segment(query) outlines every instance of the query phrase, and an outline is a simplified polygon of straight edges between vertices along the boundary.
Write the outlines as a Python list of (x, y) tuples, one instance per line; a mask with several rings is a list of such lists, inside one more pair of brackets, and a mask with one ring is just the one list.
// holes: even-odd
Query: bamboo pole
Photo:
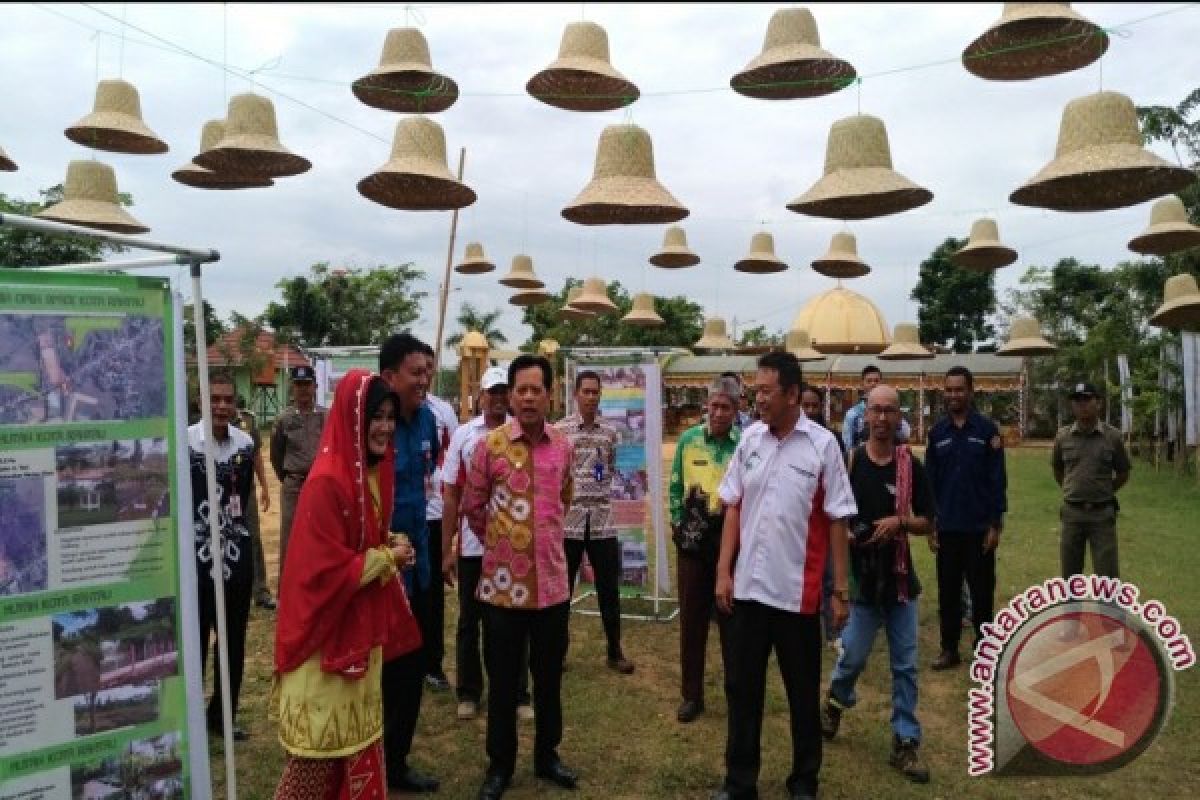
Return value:
[[(439, 391), (439, 384), (444, 325), (450, 288), (453, 258), (459, 214), (459, 210), (455, 209), (452, 214), (452, 219), (444, 275), (440, 295), (439, 312), (437, 324), (434, 351), (434, 374), (431, 378), (431, 385), (435, 394)], [(460, 151), (457, 175), (457, 179), (461, 183), (464, 177), (465, 155), (465, 146)]]

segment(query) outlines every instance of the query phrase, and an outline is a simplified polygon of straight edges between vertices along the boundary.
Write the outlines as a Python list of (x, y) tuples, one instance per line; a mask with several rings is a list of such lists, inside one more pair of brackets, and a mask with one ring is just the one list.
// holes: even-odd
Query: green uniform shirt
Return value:
[(1080, 503), (1109, 504), (1114, 500), (1114, 475), (1130, 472), (1131, 466), (1119, 429), (1097, 420), (1096, 428), (1086, 432), (1076, 423), (1061, 428), (1056, 435), (1053, 451), (1053, 467), (1063, 473), (1063, 499), (1067, 504)]
[(733, 426), (725, 436), (717, 437), (709, 435), (706, 425), (700, 424), (686, 430), (678, 440), (673, 461), (669, 486), (669, 503), (671, 524), (681, 533), (676, 542), (684, 551), (704, 555), (714, 555), (719, 548), (722, 508), (717, 490), (738, 443), (740, 430)]

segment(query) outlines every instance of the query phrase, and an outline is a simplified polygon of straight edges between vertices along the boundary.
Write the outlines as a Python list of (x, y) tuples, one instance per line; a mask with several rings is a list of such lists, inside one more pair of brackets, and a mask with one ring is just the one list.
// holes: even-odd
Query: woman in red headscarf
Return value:
[(381, 677), (383, 662), (419, 648), (420, 634), (397, 572), (413, 563), (412, 547), (406, 543), (391, 544), (388, 533), (393, 493), (392, 441), (395, 424), (395, 400), (383, 379), (363, 370), (352, 370), (340, 380), (316, 458), (299, 499), (281, 582), (275, 646), (275, 672), (280, 722), (280, 740), (289, 757), (276, 794), (277, 800), (318, 797), (325, 800), (387, 796), (383, 754)]

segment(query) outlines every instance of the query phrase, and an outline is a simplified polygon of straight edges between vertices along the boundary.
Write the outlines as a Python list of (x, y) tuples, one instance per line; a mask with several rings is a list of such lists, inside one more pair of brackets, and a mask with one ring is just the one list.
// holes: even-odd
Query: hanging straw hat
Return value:
[(1128, 243), (1129, 250), (1140, 253), (1163, 256), (1200, 245), (1200, 228), (1190, 223), (1184, 205), (1179, 197), (1173, 195), (1159, 200), (1153, 205), (1150, 226)]
[(366, 105), (384, 110), (411, 113), (436, 113), (446, 110), (458, 99), (459, 91), (456, 82), (450, 78), (433, 70), (427, 40), (420, 30), (409, 27), (388, 30), (378, 67), (352, 84), (352, 91), (357, 98)]
[(620, 320), (624, 323), (639, 327), (658, 327), (666, 323), (654, 308), (654, 296), (648, 293), (637, 293), (633, 299), (632, 310)]
[(678, 226), (671, 226), (666, 229), (661, 250), (649, 258), (649, 262), (654, 265), (665, 268), (681, 268), (693, 266), (700, 262), (700, 258), (688, 247), (684, 230)]
[(478, 199), (474, 191), (454, 178), (447, 167), (445, 135), (439, 123), (425, 117), (415, 116), (402, 119), (397, 123), (390, 159), (375, 172), (357, 183), (359, 192), (370, 200), (391, 208), (415, 211), (441, 211), (459, 209), (473, 204)]
[[(202, 167), (192, 161), (172, 173), (172, 178), (178, 182), (194, 188), (227, 190), (268, 187), (273, 186), (274, 182), (271, 178), (259, 175), (240, 175), (218, 172)], [(212, 148), (225, 135), (225, 125), (223, 120), (211, 120), (206, 122), (202, 130), (200, 151), (204, 152)]]
[(312, 167), (310, 161), (289, 151), (279, 140), (274, 106), (268, 98), (250, 93), (243, 93), (230, 98), (225, 124), (227, 134), (212, 148), (196, 156), (194, 160), (197, 165), (219, 172), (261, 175), (272, 177), (286, 177), (304, 173)]
[(951, 261), (958, 266), (967, 269), (983, 271), (1001, 268), (1014, 263), (1017, 259), (1017, 252), (999, 241), (998, 227), (994, 219), (982, 218), (973, 222), (968, 243), (950, 256)]
[(705, 319), (702, 337), (694, 343), (693, 348), (697, 349), (718, 350), (733, 350), (736, 346), (732, 339), (727, 335), (725, 319), (719, 317), (710, 317)]
[(509, 273), (499, 279), (499, 283), (512, 288), (523, 289), (542, 289), (545, 284), (535, 275), (532, 259), (528, 255), (518, 254), (513, 257)]
[(569, 289), (567, 295), (567, 302), (558, 313), (559, 319), (574, 321), (580, 321), (589, 319), (596, 316), (595, 312), (587, 311), (579, 308), (574, 305), (575, 301), (579, 298), (583, 291), (583, 286), (576, 286)]
[(593, 178), (578, 196), (561, 211), (562, 216), (572, 222), (587, 225), (614, 224), (659, 224), (679, 221), (690, 213), (656, 179), (652, 142), (648, 133), (638, 125), (607, 125), (600, 137), (595, 160)]
[(495, 270), (495, 264), (485, 257), (482, 244), (475, 242), (467, 243), (463, 261), (453, 268), (458, 272), (464, 274), (482, 274)]
[(114, 170), (109, 166), (93, 160), (76, 160), (69, 163), (66, 176), (62, 201), (35, 214), (36, 217), (119, 233), (136, 234), (148, 232), (150, 228), (142, 224), (120, 206)]
[(543, 288), (535, 288), (533, 289), (526, 289), (517, 291), (510, 296), (509, 302), (514, 305), (523, 307), (537, 305), (548, 301), (552, 299), (550, 294), (546, 292)]
[(582, 310), (597, 313), (612, 313), (618, 311), (618, 307), (608, 296), (606, 282), (600, 277), (590, 277), (585, 280), (580, 294), (573, 303), (573, 307)]
[(1013, 319), (1008, 341), (995, 352), (1000, 356), (1035, 356), (1049, 354), (1055, 352), (1057, 348), (1042, 336), (1038, 320), (1032, 317), (1020, 317)]
[(873, 116), (860, 114), (839, 120), (832, 125), (828, 138), (823, 176), (806, 192), (786, 206), (790, 210), (807, 215), (840, 219), (865, 219), (906, 211), (928, 203), (933, 195), (893, 169), (888, 138), (883, 121)]
[(560, 348), (559, 342), (554, 339), (548, 338), (539, 341), (537, 348), (537, 353), (548, 358), (553, 359), (558, 352)]
[(1135, 107), (1129, 97), (1119, 93), (1104, 91), (1071, 100), (1063, 112), (1054, 159), (1009, 197), (1014, 204), (1064, 211), (1097, 211), (1125, 207), (1180, 190), (1197, 179), (1193, 170), (1173, 165), (1143, 148)]
[(870, 273), (871, 269), (858, 255), (855, 236), (848, 232), (838, 232), (833, 235), (827, 253), (814, 260), (811, 265), (814, 271), (825, 276), (839, 279), (861, 277)]
[(780, 272), (787, 269), (788, 265), (777, 257), (774, 251), (774, 243), (772, 234), (765, 232), (758, 232), (753, 235), (749, 253), (742, 259), (736, 262), (734, 266), (735, 271), (756, 274), (766, 274)]
[(607, 32), (599, 24), (587, 21), (568, 23), (561, 40), (558, 58), (528, 81), (526, 88), (529, 94), (548, 105), (572, 111), (608, 111), (622, 108), (636, 101), (640, 95), (638, 88), (611, 65)]
[(1104, 54), (1109, 44), (1108, 35), (1104, 30), (1072, 10), (1069, 3), (1035, 2), (1004, 2), (1003, 15), (965, 49), (962, 56), (964, 67), (973, 74), (984, 79), (1003, 81), (1026, 80), (1058, 74), (1082, 68), (1094, 62)]
[(1165, 283), (1163, 304), (1154, 312), (1149, 321), (1154, 326), (1174, 329), (1181, 328), (1195, 330), (1200, 327), (1200, 290), (1194, 277), (1189, 272), (1169, 277)]
[(730, 84), (734, 91), (747, 96), (764, 99), (787, 99), (817, 97), (835, 92), (851, 84), (857, 75), (854, 67), (821, 48), (815, 19), (807, 8), (789, 8), (776, 11), (771, 17), (761, 53), (731, 79)]
[(893, 342), (877, 356), (882, 360), (907, 360), (930, 359), (935, 355), (919, 343), (919, 333), (917, 325), (909, 323), (900, 323), (895, 326)]
[(123, 80), (101, 80), (97, 86), (93, 111), (66, 129), (64, 133), (71, 141), (95, 149), (130, 154), (160, 154), (168, 151), (168, 145), (143, 123), (138, 90), (130, 83)]
[(811, 346), (811, 340), (807, 331), (800, 329), (794, 329), (785, 334), (785, 349), (794, 355), (799, 361), (804, 362), (822, 360), (825, 356)]
[(0, 171), (17, 171), (18, 167), (16, 163), (6, 154), (2, 147), (0, 147)]

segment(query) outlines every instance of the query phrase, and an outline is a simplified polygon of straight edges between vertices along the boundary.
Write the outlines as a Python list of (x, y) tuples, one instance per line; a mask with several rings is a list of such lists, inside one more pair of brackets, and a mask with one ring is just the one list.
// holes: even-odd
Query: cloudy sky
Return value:
[[(1011, 206), (1007, 196), (1052, 158), (1063, 106), (1101, 88), (1127, 93), (1137, 105), (1175, 105), (1197, 86), (1200, 5), (1079, 3), (1073, 7), (1114, 34), (1101, 65), (1033, 82), (995, 83), (969, 75), (958, 60), (964, 47), (1000, 15), (1001, 3), (814, 6), (823, 45), (864, 75), (862, 85), (818, 99), (764, 102), (730, 92), (728, 79), (759, 51), (773, 5), (486, 4), (400, 5), (319, 3), (300, 5), (77, 4), (5, 6), (0, 91), (6, 105), (0, 143), (22, 169), (0, 175), (0, 192), (25, 199), (63, 179), (68, 161), (89, 156), (60, 132), (91, 109), (96, 79), (123, 76), (139, 87), (145, 120), (172, 148), (162, 157), (99, 153), (137, 203), (133, 211), (157, 240), (217, 248), (223, 259), (206, 272), (206, 293), (221, 313), (258, 314), (278, 293), (274, 285), (320, 261), (353, 268), (412, 261), (427, 273), (428, 299), (416, 331), (432, 341), (437, 312), (434, 300), (445, 262), (451, 214), (398, 212), (359, 196), (355, 183), (386, 161), (398, 115), (364, 106), (348, 86), (375, 66), (387, 29), (412, 24), (429, 39), (435, 68), (456, 79), (463, 96), (436, 119), (445, 129), (452, 160), (466, 147), (466, 180), (480, 199), (460, 215), (456, 261), (467, 241), (480, 241), (501, 270), (483, 276), (453, 276), (449, 319), (463, 302), (504, 310), (502, 329), (518, 344), (530, 335), (497, 279), (516, 253), (528, 253), (548, 286), (556, 290), (567, 276), (595, 274), (659, 294), (685, 294), (738, 326), (786, 330), (805, 300), (835, 284), (809, 267), (843, 223), (794, 214), (784, 206), (820, 178), (829, 125), (860, 110), (885, 120), (896, 169), (935, 193), (933, 203), (906, 213), (849, 224), (873, 273), (847, 284), (878, 304), (890, 326), (917, 317), (909, 296), (920, 263), (946, 236), (965, 236), (975, 216), (992, 215), (1021, 259), (998, 275), (998, 290), (1014, 287), (1027, 266), (1073, 256), (1108, 267), (1131, 256), (1125, 242), (1147, 224), (1149, 205), (1102, 213), (1070, 214)], [(663, 226), (577, 226), (559, 214), (591, 177), (597, 139), (604, 126), (630, 120), (652, 134), (659, 180), (692, 211), (682, 224), (703, 263), (687, 271), (661, 271), (645, 262), (661, 241)], [(177, 185), (169, 174), (196, 153), (203, 121), (224, 116), (227, 97), (248, 90), (274, 98), (282, 142), (314, 163), (312, 171), (258, 191), (208, 192)], [(641, 88), (642, 97), (626, 111), (573, 113), (543, 105), (523, 92), (527, 79), (554, 59), (564, 25), (583, 16), (607, 28), (614, 64)], [(774, 233), (777, 251), (792, 269), (770, 276), (743, 275), (731, 269), (760, 229)]]

